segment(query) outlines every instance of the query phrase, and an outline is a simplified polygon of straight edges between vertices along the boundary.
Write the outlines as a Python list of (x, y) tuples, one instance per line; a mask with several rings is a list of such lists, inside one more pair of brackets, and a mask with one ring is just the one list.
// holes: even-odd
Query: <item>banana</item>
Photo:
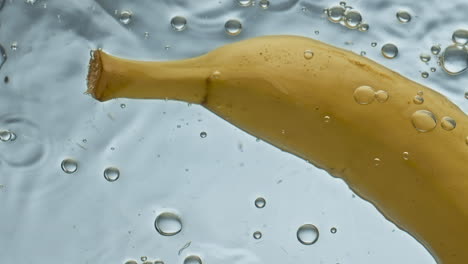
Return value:
[[(112, 56), (100, 50), (93, 51), (89, 68), (87, 92), (101, 102), (118, 97), (178, 100), (201, 105), (243, 130), (283, 150), (296, 155), (327, 171), (333, 176), (342, 178), (360, 196), (373, 203), (383, 215), (421, 242), (431, 253), (439, 263), (454, 264), (467, 263), (468, 252), (468, 116), (441, 94), (414, 82), (366, 58), (312, 39), (295, 36), (264, 36), (226, 45), (199, 57), (179, 61), (151, 62), (128, 60)], [(424, 101), (413, 100), (415, 96)]]

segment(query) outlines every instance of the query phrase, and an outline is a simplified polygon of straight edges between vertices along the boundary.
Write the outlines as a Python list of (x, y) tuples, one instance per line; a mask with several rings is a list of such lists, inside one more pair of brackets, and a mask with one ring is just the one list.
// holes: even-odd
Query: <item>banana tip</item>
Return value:
[(95, 99), (99, 100), (99, 96), (97, 94), (97, 90), (102, 71), (102, 64), (99, 50), (92, 50), (90, 53), (91, 57), (89, 63), (88, 73), (87, 78), (87, 89), (86, 93), (92, 95)]

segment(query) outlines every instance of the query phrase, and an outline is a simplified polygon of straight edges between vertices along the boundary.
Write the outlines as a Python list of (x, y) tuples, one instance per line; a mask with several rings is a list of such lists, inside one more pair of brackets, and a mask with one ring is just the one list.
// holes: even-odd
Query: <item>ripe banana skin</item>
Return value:
[[(177, 100), (200, 104), (245, 131), (283, 150), (294, 154), (329, 172), (333, 176), (342, 178), (358, 194), (375, 205), (387, 218), (412, 235), (428, 249), (439, 263), (450, 264), (468, 263), (468, 123), (468, 116), (441, 94), (409, 80), (394, 72), (368, 59), (311, 39), (294, 36), (264, 36), (224, 46), (199, 57), (179, 61), (157, 62), (134, 61), (111, 56), (100, 50), (93, 52), (88, 75), (88, 92), (100, 102), (120, 97)], [(356, 102), (354, 91), (361, 85), (388, 92), (388, 98), (384, 103), (377, 100), (365, 105)], [(413, 114), (418, 110), (428, 110), (436, 116), (437, 126), (429, 132), (420, 132), (413, 125)], [(441, 119), (445, 116), (452, 117), (457, 123), (456, 128), (450, 131), (441, 128)], [(424, 104), (413, 104), (413, 97), (422, 91)]]

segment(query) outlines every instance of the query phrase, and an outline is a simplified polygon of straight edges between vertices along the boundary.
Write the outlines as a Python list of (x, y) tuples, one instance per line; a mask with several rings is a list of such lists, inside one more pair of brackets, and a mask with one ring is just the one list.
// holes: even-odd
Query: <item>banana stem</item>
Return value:
[(87, 79), (88, 83), (88, 88), (87, 92), (100, 101), (105, 101), (116, 98), (163, 99), (177, 100), (186, 102), (199, 104), (202, 103), (206, 95), (206, 84), (210, 71), (206, 66), (202, 67), (193, 59), (165, 62), (139, 62), (123, 59), (109, 55), (100, 50), (94, 50), (90, 62), (89, 71)]

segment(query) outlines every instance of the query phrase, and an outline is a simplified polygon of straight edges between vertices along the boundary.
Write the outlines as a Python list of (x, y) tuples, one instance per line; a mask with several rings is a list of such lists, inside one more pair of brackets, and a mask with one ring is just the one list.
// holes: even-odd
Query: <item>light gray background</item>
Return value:
[[(466, 12), (468, 4), (465, 0), (443, 1), (378, 0), (348, 1), (370, 25), (369, 32), (360, 32), (329, 22), (322, 13), (323, 8), (338, 5), (338, 1), (300, 1), (272, 0), (269, 10), (262, 10), (259, 6), (241, 7), (233, 0), (100, 0), (39, 0), (32, 6), (21, 0), (7, 0), (0, 14), (0, 43), (6, 48), (8, 59), (0, 70), (0, 79), (9, 76), (9, 84), (0, 83), (0, 129), (9, 129), (17, 135), (16, 141), (0, 143), (0, 263), (120, 263), (145, 256), (150, 260), (161, 259), (168, 263), (182, 263), (185, 256), (198, 253), (206, 263), (258, 264), (263, 263), (308, 263), (339, 264), (370, 263), (391, 264), (396, 263), (431, 264), (436, 262), (417, 241), (388, 221), (369, 203), (353, 195), (344, 183), (298, 158), (275, 148), (248, 135), (199, 106), (176, 102), (132, 100), (121, 99), (100, 103), (83, 94), (90, 50), (99, 47), (115, 55), (144, 60), (173, 60), (200, 55), (224, 44), (256, 36), (270, 34), (293, 34), (311, 37), (358, 53), (365, 51), (367, 56), (408, 77), (443, 93), (467, 112), (468, 104), (463, 95), (467, 87), (467, 73), (450, 77), (439, 68), (434, 57), (427, 65), (418, 59), (421, 52), (429, 53), (430, 45), (438, 43), (447, 46), (455, 29), (467, 27)], [(174, 237), (163, 237), (155, 231), (153, 224), (156, 214), (166, 210), (179, 213), (184, 225), (183, 231)], [(304, 246), (296, 240), (296, 230), (303, 223), (314, 223), (320, 231), (320, 238), (314, 245)], [(243, 25), (243, 32), (235, 38), (224, 33), (224, 22), (231, 18), (239, 19)], [(393, 41), (401, 51), (397, 59), (387, 60), (380, 55), (380, 46)], [(186, 16), (188, 28), (181, 32), (172, 31), (169, 22), (174, 15)], [(70, 175), (61, 171), (60, 162), (69, 157), (79, 161), (78, 171)], [(120, 179), (112, 184), (103, 178), (103, 169), (114, 165), (121, 170)], [(132, 10), (133, 18), (129, 25), (121, 25), (113, 10)], [(394, 14), (401, 9), (409, 10), (414, 17), (409, 24), (400, 24)], [(262, 209), (254, 208), (256, 196), (266, 197), (267, 205)], [(252, 233), (257, 230), (263, 232), (262, 240), (253, 240)], [(178, 255), (179, 249), (190, 240), (191, 246)], [(422, 70), (430, 73), (428, 80), (420, 77)], [(14, 52), (9, 46), (16, 41), (19, 47)], [(329, 233), (332, 226), (339, 230), (336, 234)], [(209, 135), (205, 138), (199, 137), (202, 130)], [(429, 72), (429, 67), (438, 67), (435, 73)], [(370, 45), (374, 41), (379, 44), (375, 48)], [(149, 32), (149, 38), (145, 39), (144, 32)]]

